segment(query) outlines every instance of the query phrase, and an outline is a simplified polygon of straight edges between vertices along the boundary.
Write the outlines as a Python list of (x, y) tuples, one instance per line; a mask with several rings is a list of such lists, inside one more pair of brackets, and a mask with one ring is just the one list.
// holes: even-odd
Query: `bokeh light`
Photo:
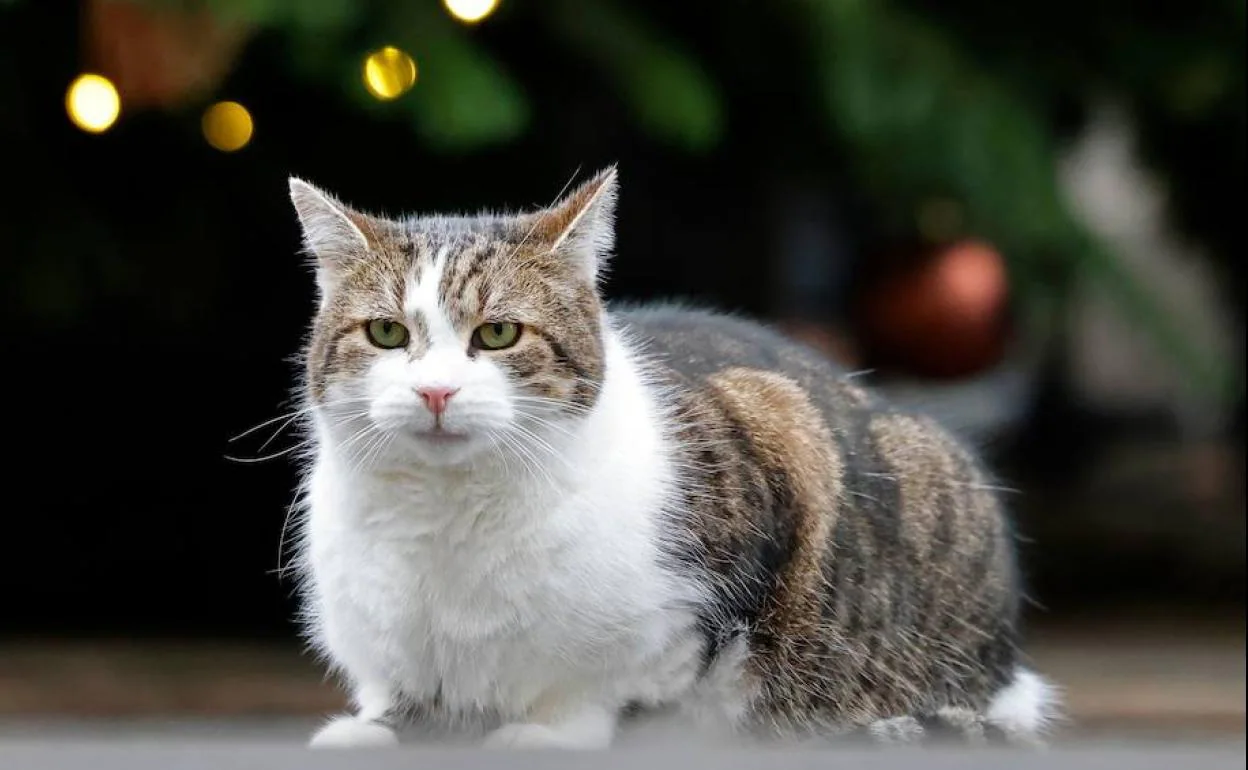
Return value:
[(211, 146), (224, 152), (234, 152), (246, 146), (251, 140), (254, 130), (254, 125), (252, 117), (247, 109), (237, 102), (227, 101), (213, 104), (205, 111), (202, 121), (203, 134)]
[(71, 120), (78, 128), (90, 133), (102, 133), (114, 124), (120, 113), (120, 98), (114, 85), (106, 78), (100, 75), (88, 73), (81, 75), (72, 82), (66, 94), (66, 110)]
[(397, 98), (413, 87), (417, 79), (417, 65), (409, 54), (393, 46), (387, 46), (370, 54), (365, 61), (363, 77), (366, 88), (375, 97), (382, 100), (391, 100)]
[(479, 22), (492, 13), (498, 6), (500, 0), (443, 0), (445, 8), (453, 17), (462, 22), (471, 24)]

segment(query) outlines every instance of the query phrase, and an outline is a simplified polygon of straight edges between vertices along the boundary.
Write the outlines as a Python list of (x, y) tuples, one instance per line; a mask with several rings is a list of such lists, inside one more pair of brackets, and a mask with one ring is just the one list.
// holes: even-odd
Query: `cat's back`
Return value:
[(951, 706), (980, 712), (1013, 675), (1018, 594), (1009, 529), (989, 474), (972, 451), (931, 418), (899, 410), (872, 394), (825, 356), (757, 323), (696, 310), (657, 306), (614, 313), (615, 324), (649, 361), (669, 403), (687, 491), (676, 518), (699, 545), (696, 561), (710, 570), (705, 583), (716, 587), (705, 617), (711, 660), (727, 645), (744, 643), (767, 719), (798, 724), (825, 722), (864, 724), (891, 714), (930, 714)]
[[(791, 465), (802, 461), (793, 451), (811, 443), (833, 445), (832, 456), (821, 460), (839, 466), (855, 459), (873, 420), (883, 427), (893, 410), (888, 404), (860, 384), (856, 375), (820, 352), (760, 322), (714, 311), (664, 304), (626, 308), (612, 312), (613, 324), (645, 359), (659, 384), (670, 389), (668, 398), (677, 408), (679, 422), (695, 433), (713, 432), (726, 421), (737, 449), (745, 451), (767, 443)], [(827, 464), (819, 472), (824, 473), (831, 467)]]
[(647, 356), (684, 377), (700, 381), (732, 368), (744, 368), (782, 373), (805, 387), (846, 375), (846, 371), (814, 350), (760, 323), (726, 314), (672, 305), (623, 307), (610, 313), (617, 327), (639, 345)]

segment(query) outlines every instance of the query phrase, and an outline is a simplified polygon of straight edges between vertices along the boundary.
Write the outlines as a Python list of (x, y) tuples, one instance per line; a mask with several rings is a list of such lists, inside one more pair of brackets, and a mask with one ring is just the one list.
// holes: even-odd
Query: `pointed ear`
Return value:
[(595, 280), (607, 260), (614, 243), (614, 216), (618, 187), (616, 166), (611, 166), (601, 171), (550, 208), (537, 212), (533, 231), (535, 239), (549, 245), (551, 252), (558, 252), (579, 263), (589, 279)]
[(290, 197), (301, 224), (305, 249), (316, 258), (319, 267), (334, 268), (344, 260), (367, 250), (371, 244), (365, 232), (369, 227), (364, 215), (352, 210), (328, 194), (299, 178), (290, 177), (289, 182)]

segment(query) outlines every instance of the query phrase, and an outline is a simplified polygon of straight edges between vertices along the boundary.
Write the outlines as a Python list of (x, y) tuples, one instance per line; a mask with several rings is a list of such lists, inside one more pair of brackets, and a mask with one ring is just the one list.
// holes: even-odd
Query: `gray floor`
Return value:
[[(460, 768), (552, 768), (588, 766), (587, 754), (502, 754), (469, 748), (435, 748), (412, 742), (392, 751), (344, 752), (308, 752), (302, 747), (316, 720), (262, 720), (0, 721), (0, 769), (43, 770), (225, 770), (229, 768), (317, 770), (322, 767), (381, 768), (410, 768), (435, 765), (441, 770)], [(726, 749), (694, 745), (675, 736), (650, 734), (623, 735), (618, 749), (592, 756), (594, 770), (639, 767), (649, 770), (684, 770), (712, 766), (719, 770), (754, 767), (762, 763), (771, 770), (787, 768), (833, 768), (953, 770), (1058, 768), (1072, 770), (1091, 768), (1134, 770), (1216, 770), (1245, 767), (1244, 736), (1216, 736), (1143, 734), (1110, 738), (1082, 735), (1041, 752), (934, 749), (871, 750), (854, 747), (794, 751)]]
[(593, 766), (595, 770), (642, 768), (649, 770), (690, 770), (709, 766), (721, 770), (747, 769), (762, 765), (770, 770), (789, 768), (854, 768), (860, 770), (1037, 770), (1054, 767), (1063, 770), (1175, 770), (1216, 770), (1245, 767), (1244, 746), (1109, 747), (1101, 746), (1054, 749), (1043, 753), (961, 752), (946, 750), (909, 750), (879, 751), (851, 750), (746, 752), (709, 749), (622, 749), (593, 755), (541, 753), (495, 753), (476, 750), (436, 750), (413, 748), (385, 751), (353, 752), (310, 752), (303, 749), (271, 743), (182, 743), (139, 746), (89, 742), (28, 742), (0, 743), (0, 767), (27, 770), (226, 770), (230, 768), (298, 770), (345, 767), (361, 770), (436, 767), (440, 770), (506, 768), (518, 770)]

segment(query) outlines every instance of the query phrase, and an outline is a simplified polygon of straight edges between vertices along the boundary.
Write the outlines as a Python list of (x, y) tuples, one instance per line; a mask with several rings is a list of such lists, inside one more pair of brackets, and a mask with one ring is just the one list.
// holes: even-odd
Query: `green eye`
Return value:
[(519, 339), (521, 332), (521, 326), (515, 323), (507, 322), (494, 322), (481, 325), (474, 332), (472, 338), (472, 346), (482, 350), (500, 350), (513, 346)]
[(391, 349), (403, 347), (409, 341), (409, 333), (406, 327), (399, 323), (388, 320), (377, 319), (369, 322), (366, 327), (366, 333), (371, 343), (380, 348)]

